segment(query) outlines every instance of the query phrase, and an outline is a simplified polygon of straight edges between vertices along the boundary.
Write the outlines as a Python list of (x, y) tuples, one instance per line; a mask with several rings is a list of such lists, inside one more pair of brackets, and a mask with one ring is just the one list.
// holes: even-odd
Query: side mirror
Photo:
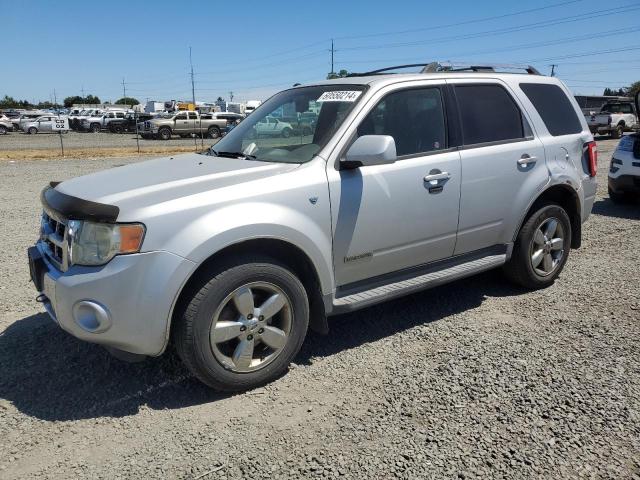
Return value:
[(390, 164), (395, 162), (397, 157), (395, 141), (392, 136), (384, 135), (365, 135), (360, 137), (351, 145), (346, 154), (344, 159), (341, 160), (341, 166), (346, 169), (368, 166)]

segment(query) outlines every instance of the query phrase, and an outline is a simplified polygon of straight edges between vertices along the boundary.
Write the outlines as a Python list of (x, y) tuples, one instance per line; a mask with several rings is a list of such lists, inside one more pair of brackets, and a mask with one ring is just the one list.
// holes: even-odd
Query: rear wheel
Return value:
[(30, 127), (27, 132), (30, 134), (37, 134), (38, 132), (37, 128), (35, 127)]
[(94, 133), (99, 133), (101, 129), (100, 125), (93, 123), (95, 124), (91, 124), (90, 129), (91, 132)]
[(191, 372), (204, 383), (215, 389), (223, 391), (238, 391), (254, 388), (275, 379), (284, 373), (302, 345), (308, 327), (309, 309), (306, 291), (298, 278), (286, 268), (271, 259), (245, 257), (227, 266), (203, 275), (201, 285), (189, 300), (180, 323), (176, 325), (175, 340), (178, 353)]
[(6, 127), (2, 125), (0, 125), (0, 135), (5, 135), (8, 131), (7, 127)]
[(124, 133), (124, 126), (119, 124), (114, 126), (113, 125), (112, 131), (115, 133), (120, 134)]
[(291, 136), (292, 130), (289, 128), (284, 128), (282, 131), (282, 137), (287, 138), (288, 138)]
[(571, 245), (571, 225), (570, 220), (565, 210), (557, 204), (546, 204), (539, 207), (528, 219), (522, 227), (517, 237), (511, 259), (505, 266), (505, 272), (512, 281), (524, 287), (534, 289), (544, 288), (552, 284), (561, 272), (567, 260)]
[(624, 126), (622, 125), (617, 125), (611, 132), (611, 137), (615, 139), (620, 139), (624, 132)]
[(213, 126), (209, 128), (207, 132), (207, 136), (212, 139), (216, 139), (221, 137), (221, 133), (220, 129), (216, 126)]

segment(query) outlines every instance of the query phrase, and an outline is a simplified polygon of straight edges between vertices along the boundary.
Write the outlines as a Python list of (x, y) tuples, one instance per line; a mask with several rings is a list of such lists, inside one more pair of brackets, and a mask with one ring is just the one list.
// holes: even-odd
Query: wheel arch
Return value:
[(198, 265), (185, 282), (178, 293), (169, 319), (170, 323), (168, 330), (167, 340), (173, 335), (174, 328), (183, 313), (189, 299), (205, 282), (205, 273), (222, 264), (244, 255), (255, 255), (269, 257), (280, 263), (291, 270), (301, 281), (308, 295), (310, 312), (309, 326), (313, 330), (324, 335), (328, 330), (328, 326), (326, 314), (324, 307), (320, 278), (317, 270), (309, 255), (293, 243), (277, 238), (255, 238), (241, 241), (228, 245), (212, 254)]
[(572, 235), (571, 238), (571, 247), (577, 250), (581, 245), (581, 229), (582, 225), (581, 216), (581, 206), (580, 199), (576, 191), (571, 186), (564, 184), (555, 184), (544, 190), (531, 204), (526, 214), (521, 221), (513, 236), (513, 241), (515, 242), (517, 235), (524, 224), (531, 216), (542, 204), (552, 202), (561, 206), (568, 214), (571, 224)]

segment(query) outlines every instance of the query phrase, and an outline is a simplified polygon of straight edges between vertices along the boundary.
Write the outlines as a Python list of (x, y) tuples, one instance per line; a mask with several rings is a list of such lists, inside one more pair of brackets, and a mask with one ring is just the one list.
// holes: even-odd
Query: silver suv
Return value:
[[(308, 328), (327, 333), (327, 316), (351, 311), (500, 266), (521, 286), (536, 289), (551, 285), (564, 267), (571, 249), (581, 246), (581, 225), (589, 216), (596, 191), (596, 147), (583, 115), (566, 87), (556, 78), (543, 77), (531, 68), (529, 74), (500, 73), (477, 67), (457, 71), (430, 66), (422, 73), (353, 76), (285, 90), (268, 100), (207, 152), (151, 160), (52, 184), (42, 192), (43, 213), (40, 239), (29, 251), (31, 274), (45, 308), (60, 327), (78, 338), (104, 345), (119, 357), (159, 356), (172, 341), (186, 366), (204, 383), (219, 390), (234, 391), (255, 387), (282, 375), (302, 345)], [(318, 116), (311, 131), (282, 137), (255, 136), (255, 126), (266, 119), (295, 117), (312, 113)]]

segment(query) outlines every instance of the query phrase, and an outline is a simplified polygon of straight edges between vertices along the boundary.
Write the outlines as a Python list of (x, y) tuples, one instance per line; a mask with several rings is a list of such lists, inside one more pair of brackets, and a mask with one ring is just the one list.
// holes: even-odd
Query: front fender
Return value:
[(296, 246), (306, 254), (315, 267), (323, 294), (327, 294), (333, 291), (334, 285), (332, 263), (332, 245), (330, 231), (324, 231), (323, 227), (324, 223), (306, 214), (283, 205), (252, 202), (244, 202), (214, 210), (184, 226), (180, 233), (171, 239), (167, 247), (168, 251), (178, 252), (186, 258), (199, 265), (214, 254), (229, 246), (248, 240), (260, 238), (281, 240)]

